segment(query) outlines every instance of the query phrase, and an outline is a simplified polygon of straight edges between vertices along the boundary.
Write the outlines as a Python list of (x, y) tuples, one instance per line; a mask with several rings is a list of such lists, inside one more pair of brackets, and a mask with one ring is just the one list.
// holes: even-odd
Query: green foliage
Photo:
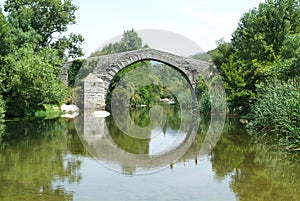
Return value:
[(259, 96), (257, 101), (251, 109), (250, 117), (251, 121), (248, 126), (249, 131), (255, 135), (260, 135), (273, 136), (278, 138), (280, 143), (287, 147), (289, 149), (295, 149), (300, 148), (300, 86), (299, 77), (294, 78), (285, 83), (277, 80), (268, 82), (259, 86)]
[(250, 111), (248, 129), (257, 135), (277, 136), (282, 144), (289, 148), (299, 148), (299, 124), (300, 126), (299, 107), (299, 83), (298, 81), (300, 73), (300, 36), (300, 26), (299, 21), (300, 17), (299, 0), (266, 0), (266, 2), (260, 4), (258, 8), (253, 9), (246, 13), (240, 20), (238, 28), (232, 35), (231, 43), (227, 43), (223, 40), (219, 40), (217, 49), (209, 52), (223, 79), (229, 105), (231, 112), (245, 113)]
[(210, 96), (208, 91), (208, 87), (201, 76), (199, 76), (199, 79), (197, 83), (196, 89), (196, 93), (198, 101), (199, 108), (199, 112), (203, 114), (209, 114), (211, 111), (211, 107)]
[(75, 12), (78, 8), (74, 5), (73, 5), (71, 0), (40, 0), (36, 1), (30, 0), (7, 0), (4, 5), (4, 9), (7, 13), (7, 26), (10, 26), (11, 32), (11, 37), (16, 49), (24, 46), (30, 44), (35, 51), (37, 51), (45, 47), (54, 49), (57, 51), (57, 55), (62, 59), (73, 58), (83, 55), (81, 47), (80, 47), (83, 41), (83, 36), (71, 33), (68, 37), (64, 36), (54, 37), (54, 34), (60, 35), (66, 31), (69, 24), (70, 25), (75, 24)]
[(148, 47), (147, 45), (143, 45), (142, 40), (134, 30), (132, 29), (133, 30), (124, 31), (121, 41), (111, 44), (111, 43), (102, 48), (102, 50), (94, 53), (90, 56), (97, 56), (111, 54), (129, 51), (136, 50)]
[[(163, 89), (159, 79), (154, 72), (153, 66), (151, 65), (150, 61), (141, 61), (133, 64), (123, 69), (119, 72), (117, 74), (113, 79), (108, 91), (107, 98), (107, 104), (110, 105), (111, 91), (118, 95), (117, 101), (128, 100), (130, 99), (130, 105), (134, 107), (142, 105), (153, 105), (154, 103), (158, 103), (163, 93), (164, 89)], [(130, 71), (140, 67), (140, 70), (135, 71), (135, 75), (128, 78), (126, 74)], [(144, 80), (150, 81), (151, 85), (144, 85)], [(121, 86), (117, 88), (117, 91), (115, 91), (116, 84)], [(114, 101), (114, 105), (118, 105), (118, 103)], [(137, 88), (137, 86), (141, 86)]]
[(58, 118), (63, 114), (59, 107), (57, 105), (53, 105), (45, 104), (41, 110), (36, 111), (34, 115), (35, 117), (45, 119), (45, 120), (50, 119), (54, 119)]
[(300, 33), (296, 33), (298, 34), (293, 34), (287, 35), (285, 41), (284, 39), (283, 45), (280, 50), (281, 60), (275, 63), (271, 68), (270, 73), (270, 77), (275, 77), (280, 80), (284, 80), (286, 81), (290, 78), (292, 78), (300, 75), (300, 56), (299, 58), (300, 52)]
[(68, 37), (64, 36), (51, 44), (51, 48), (55, 49), (60, 57), (60, 58), (64, 58), (64, 62), (65, 61), (69, 58), (75, 59), (76, 58), (80, 56), (83, 56), (84, 54), (82, 50), (81, 46), (84, 41), (84, 39), (81, 35), (77, 35), (73, 33), (70, 33)]
[[(56, 76), (56, 70), (53, 66), (54, 60), (56, 57), (54, 53), (47, 49), (36, 53), (30, 48), (22, 47), (15, 52), (6, 56), (5, 60), (6, 64), (1, 72), (4, 78), (3, 83), (5, 86), (2, 93), (7, 105), (7, 116), (20, 116), (33, 115), (35, 111), (41, 109), (43, 104), (60, 104), (66, 95), (66, 89)], [(57, 59), (58, 63), (61, 60)]]
[(280, 53), (280, 49), (287, 35), (299, 32), (300, 25), (299, 22), (300, 13), (299, 8), (299, 0), (266, 0), (266, 3), (261, 3), (257, 9), (252, 9), (241, 18), (238, 29), (233, 34), (232, 43), (238, 55), (238, 57), (245, 61), (258, 60), (258, 62), (273, 62)]
[(247, 83), (245, 79), (242, 74), (240, 66), (243, 65), (236, 57), (231, 43), (227, 43), (222, 39), (218, 41), (218, 45), (217, 49), (209, 52), (215, 65), (216, 65), (222, 78), (227, 97), (226, 98), (229, 108), (231, 112), (239, 110), (242, 108), (247, 108), (249, 103), (249, 99), (254, 96), (254, 93), (250, 90), (246, 88)]
[[(1, 46), (0, 55), (0, 91), (6, 104), (8, 117), (15, 116), (34, 115), (35, 111), (44, 109), (43, 104), (60, 104), (67, 95), (66, 89), (58, 79), (57, 76), (63, 63), (69, 58), (75, 58), (83, 55), (82, 51), (80, 47), (83, 41), (82, 36), (71, 33), (68, 37), (66, 36), (61, 37), (62, 33), (67, 31), (67, 26), (75, 23), (75, 12), (78, 8), (72, 4), (72, 0), (40, 0), (36, 1), (30, 0), (16, 0), (18, 1), (6, 0), (3, 8), (7, 12), (5, 17), (0, 13), (0, 42)], [(53, 36), (58, 34), (58, 38)]]
[[(108, 92), (106, 100), (106, 104), (110, 106), (112, 104), (115, 106), (120, 105), (119, 101), (130, 100), (129, 105), (133, 107), (138, 107), (142, 105), (150, 106), (156, 104), (163, 104), (162, 99), (168, 99), (175, 102), (173, 104), (184, 103), (183, 107), (190, 107), (192, 104), (189, 85), (187, 81), (181, 74), (179, 71), (165, 64), (159, 63), (158, 62), (152, 63), (148, 60), (137, 62), (123, 69), (114, 77), (110, 86)], [(111, 103), (111, 94), (113, 90), (115, 96), (114, 101), (116, 102)], [(135, 69), (134, 75), (129, 72)], [(182, 90), (184, 86), (185, 91)], [(147, 81), (147, 84), (144, 82)]]
[(209, 114), (211, 111), (211, 105), (210, 96), (208, 91), (206, 91), (197, 99), (199, 99), (198, 102), (199, 108), (199, 112), (203, 114)]
[(280, 63), (279, 67), (286, 66), (290, 69), (296, 70), (299, 63), (298, 53), (291, 53), (292, 47), (298, 48), (299, 45), (292, 46), (293, 40), (288, 38), (295, 34), (299, 34), (300, 28), (299, 19), (300, 17), (299, 0), (268, 0), (264, 3), (261, 3), (258, 8), (253, 9), (246, 13), (240, 20), (238, 28), (232, 35), (232, 39), (231, 43), (226, 43), (222, 40), (218, 41), (218, 46), (216, 50), (210, 52), (213, 61), (222, 75), (231, 111), (235, 111), (239, 110), (248, 111), (251, 100), (257, 94), (256, 85), (267, 79), (270, 74), (272, 67), (275, 63)]
[(74, 87), (76, 75), (77, 75), (80, 69), (85, 61), (84, 59), (78, 59), (73, 61), (72, 60), (72, 64), (71, 66), (68, 70), (68, 86), (70, 87)]
[(12, 42), (10, 34), (10, 28), (6, 22), (6, 20), (3, 14), (2, 13), (1, 6), (0, 9), (0, 43), (0, 66), (1, 64), (1, 57), (5, 55), (9, 52), (11, 51), (11, 44)]
[(229, 57), (233, 52), (233, 48), (231, 43), (228, 43), (223, 40), (225, 39), (221, 39), (217, 41), (217, 43), (218, 47), (214, 50), (208, 52), (208, 53), (212, 59), (212, 60), (214, 63), (219, 69), (220, 73), (224, 73), (223, 70), (223, 68), (220, 68), (222, 64), (226, 63)]
[(5, 103), (2, 96), (0, 94), (0, 123), (5, 116), (5, 112), (6, 110), (5, 107), (6, 109)]
[[(67, 31), (67, 26), (70, 25), (75, 24), (75, 12), (78, 8), (74, 5), (73, 5), (71, 0), (14, 0), (7, 0), (4, 5), (4, 10), (10, 14), (14, 13), (16, 16), (13, 17), (13, 19), (9, 18), (11, 21), (9, 22), (20, 22), (13, 25), (21, 29), (26, 33), (28, 26), (35, 30), (37, 34), (41, 36), (39, 43), (40, 47), (48, 46), (53, 39), (53, 33), (61, 33)], [(26, 19), (20, 18), (26, 16)]]

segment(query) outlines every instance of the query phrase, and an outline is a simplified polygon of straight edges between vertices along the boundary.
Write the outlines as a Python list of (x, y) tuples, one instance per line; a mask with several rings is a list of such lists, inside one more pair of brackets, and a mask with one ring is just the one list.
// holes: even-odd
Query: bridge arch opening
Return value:
[[(184, 101), (178, 99), (185, 97), (178, 97), (171, 92), (176, 92), (176, 86), (181, 86), (180, 92), (182, 93), (182, 86), (185, 86), (186, 92), (194, 94), (194, 90), (192, 85), (189, 79), (185, 73), (179, 68), (167, 62), (156, 59), (149, 59), (145, 58), (131, 62), (123, 67), (118, 71), (112, 73), (113, 77), (110, 82), (105, 96), (106, 103), (106, 109), (110, 110), (111, 104), (111, 93), (115, 90), (116, 85), (120, 85), (122, 90), (119, 98), (130, 98), (130, 107), (141, 107), (150, 106), (154, 104), (170, 104), (174, 105)], [(130, 78), (125, 77), (128, 72), (129, 73)], [(185, 104), (189, 105), (193, 103), (190, 102)]]

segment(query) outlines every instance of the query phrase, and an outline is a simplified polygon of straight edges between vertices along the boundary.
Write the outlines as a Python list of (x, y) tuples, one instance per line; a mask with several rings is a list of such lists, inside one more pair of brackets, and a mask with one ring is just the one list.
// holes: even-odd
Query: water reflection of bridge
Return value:
[[(93, 157), (109, 168), (125, 173), (134, 173), (149, 172), (166, 167), (171, 165), (179, 159), (184, 160), (193, 160), (199, 156), (200, 153), (205, 154), (210, 152), (211, 145), (204, 142), (204, 146), (200, 147), (195, 144), (196, 130), (194, 131), (195, 125), (190, 125), (189, 131), (185, 138), (180, 144), (169, 151), (160, 153), (156, 155), (150, 155), (149, 153), (139, 154), (132, 153), (125, 151), (115, 143), (109, 131), (105, 118), (101, 118), (93, 116), (93, 111), (86, 111), (75, 119), (75, 123), (80, 137), (84, 145)], [(194, 121), (194, 123), (198, 123), (198, 121)], [(183, 155), (188, 152), (188, 155)]]

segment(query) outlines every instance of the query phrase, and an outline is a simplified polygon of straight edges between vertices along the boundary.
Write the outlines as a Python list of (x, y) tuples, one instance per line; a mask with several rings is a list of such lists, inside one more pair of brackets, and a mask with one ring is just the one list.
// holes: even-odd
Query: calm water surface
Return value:
[[(239, 200), (243, 201), (264, 200), (280, 201), (285, 200), (295, 201), (300, 199), (299, 191), (300, 183), (300, 163), (299, 154), (282, 152), (257, 142), (253, 142), (241, 127), (231, 119), (227, 120), (221, 138), (210, 154), (201, 155), (200, 150), (209, 125), (209, 120), (201, 120), (197, 136), (190, 148), (177, 162), (169, 164), (167, 160), (151, 166), (151, 173), (135, 175), (142, 169), (147, 169), (147, 163), (134, 163), (129, 156), (133, 155), (154, 156), (167, 147), (172, 152), (176, 152), (177, 148), (181, 146), (185, 134), (179, 130), (178, 113), (176, 109), (169, 107), (167, 121), (159, 135), (155, 134), (157, 127), (150, 131), (151, 140), (138, 140), (125, 135), (119, 130), (111, 116), (98, 121), (96, 125), (99, 132), (105, 131), (103, 135), (98, 135), (93, 126), (81, 123), (88, 120), (89, 116), (80, 116), (74, 120), (67, 120), (63, 119), (42, 121), (11, 121), (5, 123), (6, 130), (2, 132), (0, 140), (0, 200), (31, 200), (92, 200), (204, 200), (208, 201), (227, 200)], [(146, 109), (131, 111), (132, 120), (139, 126), (146, 126), (150, 120)], [(176, 139), (178, 143), (169, 143)], [(123, 152), (116, 152), (116, 150), (123, 150)]]

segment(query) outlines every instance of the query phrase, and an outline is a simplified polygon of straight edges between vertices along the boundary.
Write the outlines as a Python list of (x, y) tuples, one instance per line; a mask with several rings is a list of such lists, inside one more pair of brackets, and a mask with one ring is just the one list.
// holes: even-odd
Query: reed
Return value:
[(296, 150), (300, 150), (300, 84), (299, 77), (295, 77), (297, 78), (291, 79), (286, 82), (275, 80), (263, 84), (258, 87), (258, 97), (254, 104), (252, 105), (250, 113), (248, 116), (249, 120), (249, 124), (247, 126), (248, 131), (253, 135), (260, 136), (270, 136), (275, 139), (280, 145), (284, 145), (287, 149)]

